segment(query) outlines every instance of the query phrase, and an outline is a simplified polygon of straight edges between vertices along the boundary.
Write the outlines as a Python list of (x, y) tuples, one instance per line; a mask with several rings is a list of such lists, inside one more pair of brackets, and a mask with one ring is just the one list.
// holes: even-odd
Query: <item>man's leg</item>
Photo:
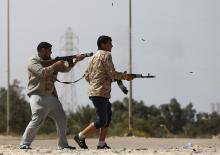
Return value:
[(50, 102), (51, 110), (49, 114), (49, 118), (50, 116), (54, 121), (56, 123), (56, 127), (59, 140), (58, 138), (58, 147), (62, 149), (63, 148), (68, 148), (69, 146), (67, 140), (66, 134), (67, 124), (67, 119), (61, 103), (60, 102), (56, 97), (52, 96), (49, 98), (48, 99), (49, 104)]
[(79, 133), (83, 135), (81, 136), (86, 136), (83, 138), (88, 137), (88, 135), (89, 135), (95, 131), (96, 129), (95, 124), (94, 126), (94, 122), (93, 122), (88, 126), (84, 129), (84, 130)]
[[(44, 105), (42, 97), (38, 95), (32, 95), (30, 98), (30, 103), (32, 114), (32, 119), (29, 123), (22, 137), (21, 143), (20, 144), (22, 149), (22, 145), (30, 146), (39, 129), (46, 117), (48, 112), (48, 110)], [(25, 150), (25, 147), (24, 148)]]
[(84, 149), (88, 149), (88, 147), (85, 142), (85, 138), (90, 134), (96, 130), (95, 125), (94, 127), (94, 123), (92, 123), (88, 126), (82, 131), (78, 134), (74, 136), (74, 139), (76, 143), (80, 146), (80, 148)]
[(82, 131), (80, 133), (86, 137), (97, 129), (101, 128), (107, 124), (107, 119), (108, 121), (107, 114), (107, 108), (108, 108), (106, 103), (105, 103), (106, 98), (100, 97), (94, 97), (91, 99), (95, 107), (96, 111), (96, 120), (97, 121), (93, 122)]
[(95, 107), (96, 111), (96, 121), (92, 123), (83, 130), (77, 135), (74, 138), (74, 139), (80, 147), (86, 149), (88, 148), (85, 142), (85, 138), (90, 134), (95, 131), (95, 130), (100, 128), (106, 125), (107, 121), (107, 110), (105, 102), (106, 98), (100, 97), (90, 97)]
[(107, 135), (108, 127), (102, 127), (100, 130), (99, 142), (105, 142), (105, 139)]
[(108, 100), (108, 102), (106, 102), (107, 108), (107, 121), (106, 126), (101, 128), (100, 132), (99, 141), (97, 148), (100, 149), (110, 149), (110, 147), (106, 144), (105, 140), (107, 135), (108, 128), (111, 121), (112, 112), (111, 109), (111, 104)]

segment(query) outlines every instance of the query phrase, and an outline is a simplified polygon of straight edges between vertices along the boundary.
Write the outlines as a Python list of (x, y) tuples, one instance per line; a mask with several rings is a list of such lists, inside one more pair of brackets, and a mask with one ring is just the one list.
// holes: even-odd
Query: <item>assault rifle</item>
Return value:
[[(123, 80), (116, 80), (119, 87), (125, 95), (126, 94), (127, 94), (128, 92), (127, 87), (126, 89), (126, 85), (125, 87), (122, 81)], [(147, 76), (143, 76), (142, 74), (130, 74), (128, 75), (133, 75), (134, 78), (154, 78), (157, 76), (153, 75), (149, 75), (151, 74), (149, 72)]]
[(83, 53), (85, 54), (74, 55), (68, 56), (56, 57), (55, 59), (47, 60), (42, 60), (40, 61), (43, 67), (47, 67), (55, 63), (56, 62), (61, 60), (66, 61), (69, 63), (72, 63), (74, 58), (81, 57), (90, 57), (94, 54), (92, 53)]

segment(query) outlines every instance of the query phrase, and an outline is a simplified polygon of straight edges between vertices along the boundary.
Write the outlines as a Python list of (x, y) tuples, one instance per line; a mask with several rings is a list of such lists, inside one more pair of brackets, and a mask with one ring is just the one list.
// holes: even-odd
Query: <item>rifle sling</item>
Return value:
[(53, 78), (55, 79), (55, 81), (65, 84), (73, 84), (79, 81), (84, 78), (85, 74), (83, 76), (76, 80), (72, 82), (63, 82), (59, 80), (57, 78)]
[[(123, 80), (116, 80), (119, 87), (124, 94), (127, 94), (128, 92), (127, 88), (125, 87), (122, 81)], [(54, 77), (55, 81), (65, 84), (73, 84), (79, 81), (84, 78), (85, 74), (83, 76), (76, 80), (72, 82), (65, 82), (61, 81), (56, 78), (55, 79)]]

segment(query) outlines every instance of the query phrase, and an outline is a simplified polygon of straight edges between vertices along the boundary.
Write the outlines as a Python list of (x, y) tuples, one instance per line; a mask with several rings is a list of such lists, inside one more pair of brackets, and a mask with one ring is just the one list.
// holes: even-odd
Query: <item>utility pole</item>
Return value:
[[(129, 0), (129, 73), (132, 73), (132, 5), (131, 0)], [(132, 136), (133, 134), (131, 125), (132, 123), (132, 109), (131, 111), (132, 107), (132, 81), (129, 81), (129, 106), (128, 110), (129, 108), (128, 114), (129, 112), (129, 123), (128, 121), (129, 131), (128, 136)]]
[(6, 124), (6, 134), (9, 135), (10, 129), (9, 123), (10, 119), (10, 0), (7, 0), (7, 109)]

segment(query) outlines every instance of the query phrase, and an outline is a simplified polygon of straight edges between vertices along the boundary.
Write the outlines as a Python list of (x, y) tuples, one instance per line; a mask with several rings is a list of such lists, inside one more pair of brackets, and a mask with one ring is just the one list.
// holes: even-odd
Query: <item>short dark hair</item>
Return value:
[(101, 48), (101, 44), (104, 43), (105, 45), (108, 41), (112, 41), (111, 37), (103, 35), (99, 37), (97, 41), (97, 45), (99, 50)]
[(50, 43), (46, 42), (42, 42), (38, 44), (40, 45), (37, 46), (37, 49), (38, 53), (40, 49), (45, 48), (47, 49), (52, 47), (52, 45)]

